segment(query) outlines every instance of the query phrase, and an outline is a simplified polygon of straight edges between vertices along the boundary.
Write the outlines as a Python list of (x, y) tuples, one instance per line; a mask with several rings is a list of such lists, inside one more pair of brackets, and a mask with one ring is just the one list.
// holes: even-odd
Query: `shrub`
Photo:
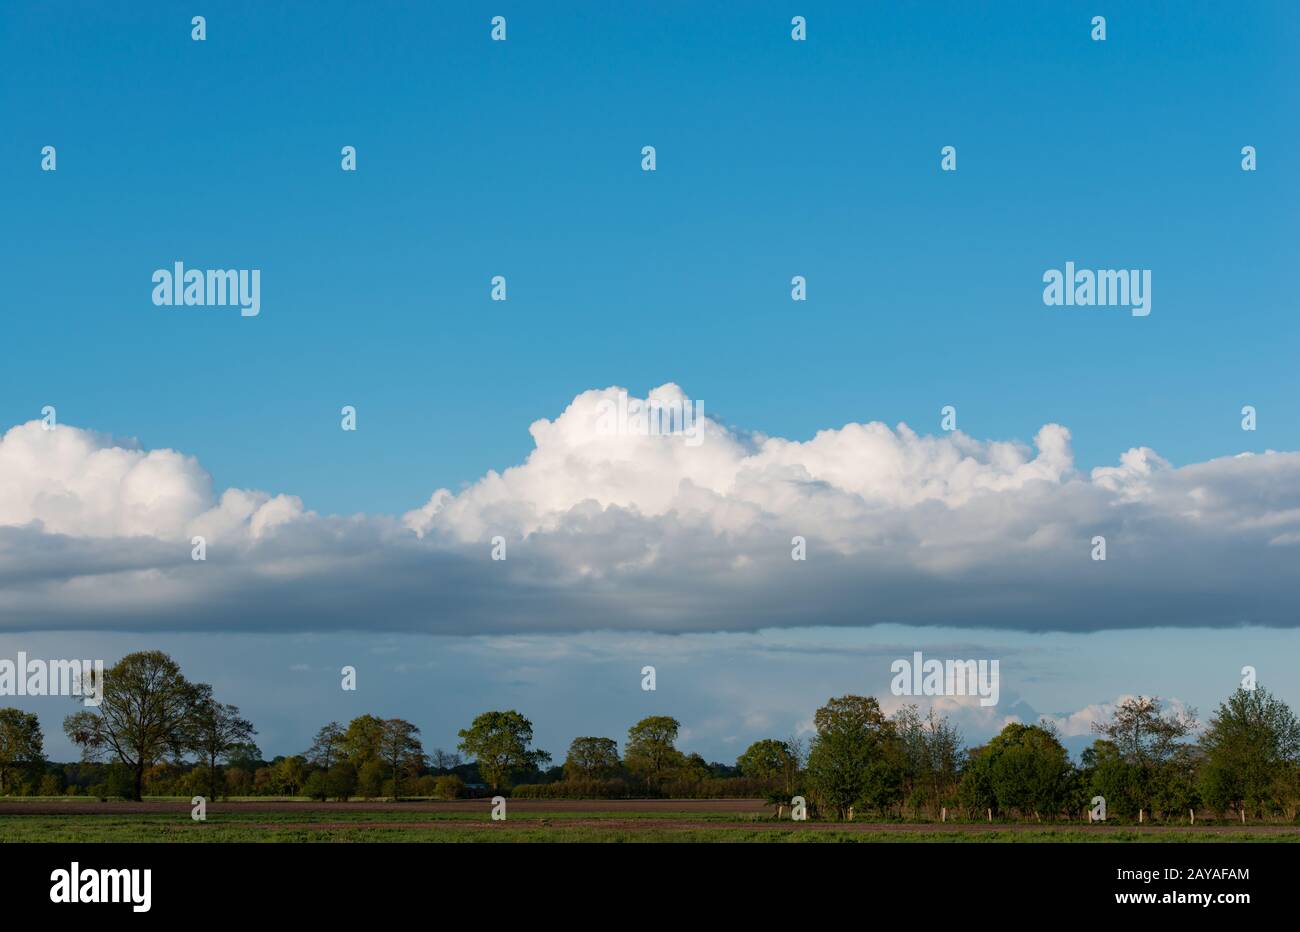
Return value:
[(328, 796), (342, 801), (346, 801), (356, 794), (357, 784), (357, 774), (356, 769), (350, 762), (340, 762), (330, 768), (325, 777), (325, 789)]
[(521, 784), (514, 787), (511, 794), (513, 798), (553, 799), (604, 799), (627, 798), (629, 795), (627, 783), (619, 778), (609, 780), (564, 780), (551, 783), (535, 784)]
[(436, 777), (433, 782), (433, 795), (441, 799), (456, 799), (465, 795), (465, 784), (459, 776), (453, 774)]
[(323, 801), (327, 798), (328, 792), (325, 775), (323, 771), (317, 770), (311, 773), (306, 780), (303, 789), (303, 793), (311, 799)]
[(437, 797), (436, 786), (436, 778), (430, 775), (424, 775), (404, 783), (403, 787), (408, 795), (416, 797)]

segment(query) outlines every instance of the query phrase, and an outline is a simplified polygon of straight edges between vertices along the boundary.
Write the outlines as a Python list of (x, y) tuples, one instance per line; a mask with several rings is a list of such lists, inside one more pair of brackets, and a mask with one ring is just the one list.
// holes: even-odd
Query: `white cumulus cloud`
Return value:
[[(1054, 630), (1172, 626), (1295, 625), (1293, 575), (1300, 532), (1300, 454), (1234, 455), (1177, 468), (1146, 447), (1120, 452), (1117, 465), (1082, 473), (1075, 468), (1067, 428), (1049, 423), (1028, 443), (977, 439), (958, 432), (929, 436), (877, 421), (823, 429), (805, 441), (741, 432), (705, 413), (694, 436), (612, 431), (600, 419), (623, 390), (614, 387), (580, 393), (558, 416), (529, 426), (535, 447), (523, 463), (484, 475), (458, 492), (440, 488), (403, 515), (319, 516), (292, 494), (214, 488), (196, 458), (171, 450), (149, 450), (68, 425), (46, 432), (38, 421), (14, 427), (0, 439), (0, 628), (79, 627), (408, 630), (465, 633), (644, 629), (678, 632), (886, 622)], [(647, 396), (664, 405), (692, 406), (683, 389), (668, 383)], [(207, 562), (191, 561), (189, 540), (196, 534), (209, 539)], [(492, 561), (490, 540), (507, 538), (508, 560)], [(1095, 535), (1107, 537), (1107, 561), (1090, 559)], [(790, 559), (795, 536), (806, 539), (807, 560)]]

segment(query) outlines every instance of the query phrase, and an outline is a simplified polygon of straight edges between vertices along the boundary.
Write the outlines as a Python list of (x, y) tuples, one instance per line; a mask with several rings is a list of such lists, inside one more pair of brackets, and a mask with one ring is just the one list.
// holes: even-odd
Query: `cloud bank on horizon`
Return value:
[[(1067, 428), (1049, 423), (1028, 444), (978, 440), (956, 431), (925, 437), (903, 424), (853, 423), (798, 441), (737, 430), (705, 416), (695, 439), (602, 429), (601, 418), (622, 389), (583, 391), (557, 418), (530, 425), (535, 448), (523, 464), (487, 474), (458, 492), (442, 489), (403, 515), (319, 515), (293, 495), (230, 488), (219, 494), (197, 459), (172, 450), (147, 450), (91, 431), (33, 421), (10, 429), (0, 441), (0, 629), (411, 631), (451, 634), (640, 630), (675, 632), (890, 623), (1070, 631), (1166, 626), (1297, 625), (1293, 580), (1300, 546), (1300, 453), (1241, 454), (1176, 468), (1145, 446), (1085, 475), (1075, 469)], [(646, 397), (667, 404), (689, 401), (678, 385), (665, 384)], [(191, 559), (194, 536), (206, 538), (207, 560)], [(1095, 536), (1106, 537), (1107, 560), (1091, 559)], [(807, 560), (790, 557), (795, 536), (806, 539)], [(505, 539), (506, 560), (490, 557), (495, 536)]]

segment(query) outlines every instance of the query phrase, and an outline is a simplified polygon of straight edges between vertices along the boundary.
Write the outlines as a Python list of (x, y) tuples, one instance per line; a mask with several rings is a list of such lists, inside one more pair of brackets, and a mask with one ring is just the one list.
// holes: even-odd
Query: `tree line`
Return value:
[(574, 737), (562, 764), (533, 745), (533, 724), (516, 710), (484, 712), (459, 732), (456, 751), (424, 750), (418, 726), (402, 719), (367, 715), (323, 726), (303, 753), (263, 760), (254, 741), (256, 730), (235, 706), (218, 702), (210, 686), (188, 682), (176, 662), (160, 651), (129, 654), (103, 673), (102, 703), (66, 717), (64, 732), (83, 751), (80, 764), (49, 764), (37, 716), (12, 708), (0, 709), (0, 795), (183, 796), (305, 796), (317, 799), (435, 797), (500, 794), (518, 797), (616, 798), (631, 797), (765, 797), (775, 805), (803, 795), (815, 817), (847, 820), (859, 814), (890, 818), (1086, 819), (1101, 796), (1108, 819), (1181, 819), (1200, 809), (1222, 816), (1296, 819), (1300, 804), (1300, 723), (1289, 707), (1262, 687), (1239, 689), (1221, 703), (1199, 735), (1195, 711), (1169, 711), (1158, 698), (1140, 696), (1120, 703), (1107, 720), (1093, 725), (1097, 737), (1074, 764), (1050, 721), (1008, 724), (986, 744), (968, 748), (948, 717), (909, 705), (888, 716), (873, 696), (834, 697), (815, 713), (811, 738), (762, 739), (751, 744), (730, 766), (676, 748), (681, 724), (670, 716), (649, 716), (629, 728), (621, 754), (616, 739), (604, 736)]
[(1141, 696), (1122, 701), (1106, 721), (1092, 724), (1096, 738), (1073, 764), (1053, 722), (1009, 723), (985, 745), (963, 748), (959, 732), (933, 710), (922, 718), (914, 705), (886, 717), (875, 697), (845, 696), (831, 700), (815, 714), (816, 731), (801, 775), (809, 801), (825, 818), (852, 818), (855, 813), (942, 818), (949, 812), (967, 818), (1058, 819), (1117, 818), (1139, 821), (1192, 819), (1194, 811), (1207, 809), (1219, 817), (1281, 818), (1294, 822), (1300, 809), (1300, 722), (1286, 704), (1259, 685), (1253, 689), (1240, 688), (1221, 703), (1198, 738), (1196, 711), (1169, 711), (1158, 698)]

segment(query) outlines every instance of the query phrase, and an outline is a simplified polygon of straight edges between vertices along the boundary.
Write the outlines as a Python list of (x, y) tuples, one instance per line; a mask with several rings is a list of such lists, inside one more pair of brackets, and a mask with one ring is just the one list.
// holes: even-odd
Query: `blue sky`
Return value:
[[(209, 5), (207, 42), (189, 41), (189, 9), (162, 3), (135, 8), (10, 4), (2, 37), (7, 278), (11, 351), (0, 374), (0, 415), (15, 424), (54, 402), (69, 421), (200, 455), (220, 484), (294, 490), (323, 511), (397, 511), (526, 454), (526, 423), (552, 414), (582, 389), (619, 383), (640, 391), (671, 379), (733, 424), (791, 437), (868, 418), (935, 429), (941, 405), (957, 404), (963, 427), (985, 437), (1026, 438), (1048, 420), (1070, 425), (1081, 462), (1100, 465), (1141, 443), (1180, 463), (1238, 450), (1241, 404), (1264, 411), (1253, 447), (1296, 448), (1296, 419), (1281, 414), (1294, 392), (1294, 173), (1283, 169), (1296, 141), (1295, 14), (1288, 4), (1247, 4), (1227, 15), (1207, 4), (1114, 4), (1105, 44), (1087, 40), (1094, 3), (808, 5), (809, 41), (790, 42), (786, 4), (529, 7), (510, 15), (507, 43), (488, 41), (491, 4), (317, 4), (311, 13), (258, 3)], [(263, 269), (264, 313), (255, 320), (151, 306), (149, 273), (176, 260)], [(1153, 268), (1154, 314), (1138, 322), (1113, 312), (1045, 309), (1040, 275), (1067, 260)], [(357, 404), (366, 428), (350, 438), (335, 430), (339, 406)], [(57, 173), (35, 171), (44, 144), (59, 149)], [(806, 306), (788, 300), (793, 274), (810, 279)], [(488, 281), (506, 274), (511, 300), (490, 303)], [(958, 173), (939, 172), (939, 148), (958, 146)], [(1241, 173), (1239, 148), (1258, 148), (1261, 172)], [(355, 144), (360, 171), (340, 172), (338, 150)], [(657, 146), (659, 171), (639, 172), (640, 147)]]
[[(43, 4), (17, 1), (0, 12), (0, 240), (7, 304), (0, 355), (0, 431), (57, 407), (60, 423), (194, 456), (215, 487), (291, 494), (319, 515), (398, 516), (529, 457), (531, 422), (556, 418), (582, 392), (619, 385), (638, 395), (672, 381), (725, 427), (798, 441), (852, 423), (882, 422), (936, 435), (941, 405), (954, 404), (966, 435), (1029, 444), (1045, 423), (1067, 426), (1076, 471), (1116, 466), (1125, 450), (1147, 446), (1177, 468), (1247, 452), (1299, 450), (1296, 289), (1297, 11), (1292, 3), (1045, 3), (524, 5), (403, 3)], [(1255, 567), (1269, 579), (1226, 582), (1208, 598), (1246, 605), (1271, 586), (1270, 606), (1195, 621), (1202, 626), (1248, 623), (1263, 654), (1292, 645), (1277, 568), (1295, 560), (1289, 549), (1214, 551), (1199, 539), (1170, 534), (1213, 565)], [(180, 259), (193, 266), (262, 269), (262, 314), (247, 320), (230, 308), (154, 307), (150, 274)], [(1069, 260), (1094, 268), (1151, 268), (1153, 312), (1043, 306), (1041, 274)], [(119, 636), (194, 651), (195, 638), (252, 638), (286, 672), (301, 648), (274, 635), (250, 635), (236, 596), (205, 615), (204, 633)], [(1067, 712), (1150, 686), (1078, 669), (1050, 691), (1014, 690), (1040, 712)], [(1187, 588), (1168, 567), (1162, 589), (1142, 590), (1145, 563), (1133, 570), (1131, 599), (1150, 599), (1150, 631), (1126, 618), (1125, 650), (1152, 651), (1169, 639), (1159, 607)], [(1203, 668), (1223, 652), (1208, 646), (1167, 689), (1203, 706), (1225, 694)], [(1253, 474), (1224, 484), (1284, 515), (1291, 486)], [(637, 602), (640, 621), (683, 610), (678, 594), (615, 587), (610, 598)], [(347, 654), (388, 620), (362, 617), (317, 633)], [(185, 629), (186, 619), (141, 621), (88, 608), (86, 628)], [(741, 717), (698, 733), (702, 751), (725, 757), (728, 735), (763, 737)], [(720, 635), (706, 654), (715, 671), (747, 662), (741, 634)], [(71, 612), (10, 615), (5, 631), (79, 627)], [(569, 715), (568, 703), (540, 686), (527, 695), (539, 719)], [(302, 735), (270, 750), (299, 750), (312, 718), (262, 700), (264, 716), (292, 718)], [(1045, 619), (1041, 634), (1018, 622), (1015, 638), (1061, 650), (1060, 626)], [(716, 698), (698, 690), (683, 699), (682, 718), (706, 720)], [(998, 618), (961, 608), (952, 621), (996, 631)], [(791, 665), (791, 684), (820, 682), (817, 666)], [(358, 406), (359, 430), (338, 430), (343, 404)], [(790, 301), (790, 276), (807, 276), (809, 301)], [(816, 612), (772, 620), (772, 628), (820, 623)], [(489, 19), (508, 17), (508, 42), (489, 41)], [(489, 301), (490, 278), (508, 278), (509, 301)], [(1241, 146), (1258, 148), (1259, 171), (1240, 171)], [(58, 171), (38, 170), (43, 145), (57, 146)], [(190, 41), (190, 16), (207, 16), (207, 41)], [(341, 146), (357, 147), (358, 172), (340, 171)], [(807, 16), (808, 41), (791, 42), (789, 19)], [(958, 148), (958, 171), (939, 171), (942, 146)], [(1239, 429), (1243, 404), (1258, 408), (1258, 431)], [(1107, 16), (1107, 41), (1088, 39), (1094, 14)], [(657, 147), (657, 172), (639, 170), (643, 145)], [(552, 662), (575, 676), (583, 665), (562, 651)], [(751, 684), (732, 696), (733, 711), (762, 689)], [(1018, 561), (1007, 559), (1005, 585), (1014, 591)], [(1101, 656), (1110, 634), (1086, 631)], [(499, 701), (484, 685), (478, 705)]]

